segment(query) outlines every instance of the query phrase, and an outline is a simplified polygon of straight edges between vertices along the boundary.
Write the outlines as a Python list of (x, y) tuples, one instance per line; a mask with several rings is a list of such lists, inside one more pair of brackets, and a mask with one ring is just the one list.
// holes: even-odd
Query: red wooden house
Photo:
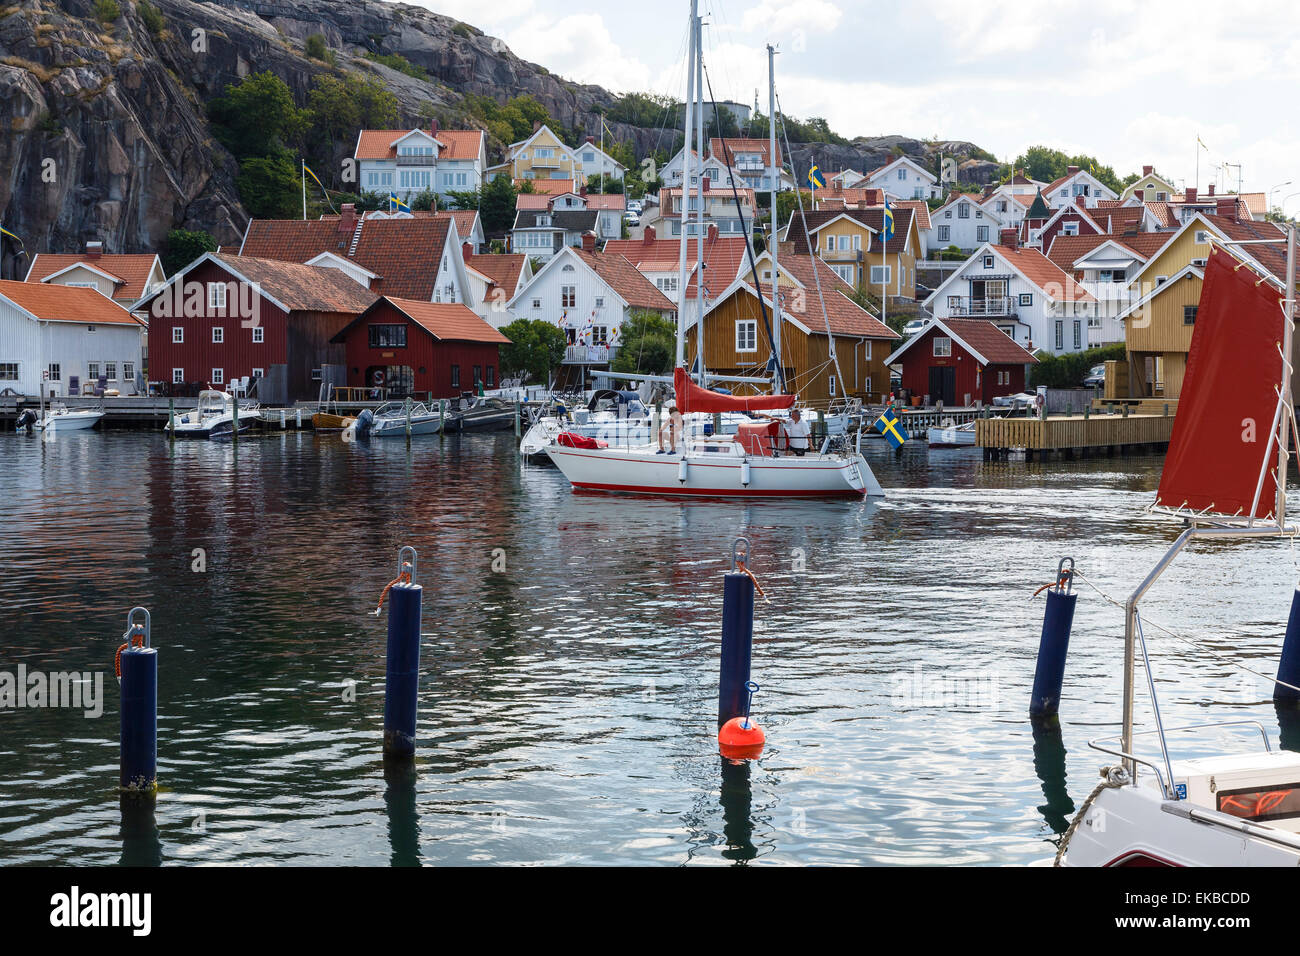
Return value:
[(240, 379), (258, 380), (254, 395), (265, 404), (285, 404), (302, 399), (316, 399), (328, 365), (342, 365), (342, 350), (330, 344), (334, 335), (374, 302), (377, 296), (340, 270), (209, 252), (173, 276), (163, 287), (137, 304), (137, 311), (147, 313), (150, 330), (149, 378), (179, 393), (193, 393), (207, 385), (223, 388)]
[(511, 341), (463, 304), (420, 301), (383, 296), (331, 340), (345, 348), (349, 386), (385, 389), (388, 397), (416, 396), (434, 399), (459, 397), (463, 392), (496, 388), (499, 383), (499, 346)]
[(978, 401), (988, 404), (995, 397), (1025, 391), (1026, 367), (1037, 362), (1033, 355), (1017, 344), (992, 322), (984, 319), (934, 319), (885, 360), (887, 365), (901, 367), (901, 384), (912, 396), (927, 397), (929, 405), (941, 401), (946, 406), (971, 405)]

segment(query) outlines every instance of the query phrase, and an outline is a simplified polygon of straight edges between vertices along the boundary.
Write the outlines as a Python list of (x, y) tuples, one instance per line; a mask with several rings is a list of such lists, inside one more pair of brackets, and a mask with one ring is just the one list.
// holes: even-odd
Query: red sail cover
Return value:
[(1250, 515), (1262, 467), (1265, 473), (1253, 517), (1268, 517), (1275, 511), (1276, 487), (1274, 472), (1277, 449), (1269, 443), (1284, 367), (1280, 349), (1284, 326), (1279, 290), (1248, 267), (1235, 268), (1239, 260), (1215, 247), (1208, 261), (1174, 427), (1157, 494), (1157, 505), (1234, 516)]
[(762, 410), (789, 409), (795, 403), (795, 395), (783, 395), (728, 396), (704, 388), (691, 381), (685, 369), (678, 367), (674, 373), (675, 402), (681, 413), (704, 413), (745, 412)]

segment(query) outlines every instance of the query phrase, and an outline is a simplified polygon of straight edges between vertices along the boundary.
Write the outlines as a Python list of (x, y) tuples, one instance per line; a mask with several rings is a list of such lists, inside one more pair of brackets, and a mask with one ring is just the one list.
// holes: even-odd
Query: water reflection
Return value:
[(721, 771), (720, 803), (723, 810), (723, 832), (725, 847), (720, 853), (724, 858), (742, 865), (753, 859), (759, 854), (753, 842), (755, 826), (752, 814), (751, 760), (734, 761), (726, 758), (719, 758)]
[(129, 795), (122, 794), (120, 798), (120, 821), (119, 834), (122, 845), (118, 865), (132, 867), (157, 867), (162, 865), (162, 845), (156, 818), (156, 802), (152, 796)]
[(386, 784), (384, 799), (387, 814), (389, 843), (391, 848), (390, 866), (421, 866), (422, 862), (419, 843), (420, 831), (416, 797), (416, 765), (414, 759), (384, 756), (384, 777)]
[(1046, 802), (1038, 807), (1049, 828), (1057, 835), (1064, 833), (1075, 813), (1075, 805), (1068, 793), (1067, 784), (1066, 751), (1059, 722), (1050, 725), (1035, 723), (1033, 727), (1033, 751), (1035, 772), (1041, 784), (1042, 792)]

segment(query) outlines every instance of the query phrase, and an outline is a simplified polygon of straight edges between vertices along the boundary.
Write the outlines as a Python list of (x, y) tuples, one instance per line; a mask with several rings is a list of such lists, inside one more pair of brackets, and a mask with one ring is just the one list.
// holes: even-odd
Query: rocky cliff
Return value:
[[(472, 27), (421, 8), (370, 0), (152, 0), (151, 4), (122, 0), (27, 0), (0, 8), (0, 98), (9, 128), (0, 140), (0, 223), (23, 238), (28, 252), (77, 250), (90, 238), (102, 239), (108, 251), (160, 250), (168, 231), (177, 227), (210, 231), (220, 243), (236, 241), (247, 221), (233, 182), (238, 171), (233, 157), (211, 137), (204, 105), (249, 72), (271, 70), (286, 82), (301, 104), (318, 73), (342, 69), (377, 76), (397, 98), (405, 122), (414, 123), (431, 108), (455, 111), (464, 94), (485, 94), (501, 100), (524, 93), (532, 94), (564, 128), (597, 133), (596, 110), (616, 98), (600, 87), (573, 83), (516, 57), (499, 41)], [(798, 143), (794, 154), (801, 166), (812, 156), (825, 168), (871, 168), (899, 151), (927, 159), (933, 146), (900, 137), (856, 140), (850, 147)], [(634, 143), (638, 154), (675, 145), (664, 131), (611, 123), (615, 134)], [(361, 58), (365, 52), (399, 54), (428, 73), (428, 81)], [(305, 39), (320, 33), (336, 56), (332, 65), (305, 56)], [(10, 242), (0, 272), (6, 277), (25, 271), (27, 260), (16, 259)], [(350, 152), (352, 141), (335, 144), (339, 157)]]

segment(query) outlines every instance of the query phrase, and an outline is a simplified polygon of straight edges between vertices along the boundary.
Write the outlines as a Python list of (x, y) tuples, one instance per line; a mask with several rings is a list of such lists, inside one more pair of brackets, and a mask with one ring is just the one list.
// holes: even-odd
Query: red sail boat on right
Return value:
[[(1284, 238), (1215, 244), (1207, 263), (1183, 390), (1154, 509), (1182, 519), (1186, 529), (1126, 601), (1122, 730), (1119, 739), (1089, 741), (1091, 746), (1121, 761), (1103, 770), (1102, 781), (1085, 802), (1058, 848), (1055, 864), (1070, 866), (1300, 866), (1300, 753), (1272, 749), (1265, 727), (1255, 720), (1230, 720), (1175, 728), (1163, 726), (1137, 604), (1177, 555), (1194, 540), (1294, 536), (1296, 528), (1287, 524), (1285, 491), (1290, 441), (1295, 432), (1291, 361), (1296, 289), (1296, 230), (1287, 226)], [(1179, 760), (1170, 755), (1182, 732), (1227, 727), (1243, 734), (1243, 752)], [(1143, 657), (1154, 722), (1153, 730), (1134, 733), (1134, 682), (1138, 652)], [(1281, 242), (1286, 246), (1285, 284), (1272, 273), (1281, 271)], [(1279, 265), (1270, 271), (1255, 268), (1265, 258)]]

